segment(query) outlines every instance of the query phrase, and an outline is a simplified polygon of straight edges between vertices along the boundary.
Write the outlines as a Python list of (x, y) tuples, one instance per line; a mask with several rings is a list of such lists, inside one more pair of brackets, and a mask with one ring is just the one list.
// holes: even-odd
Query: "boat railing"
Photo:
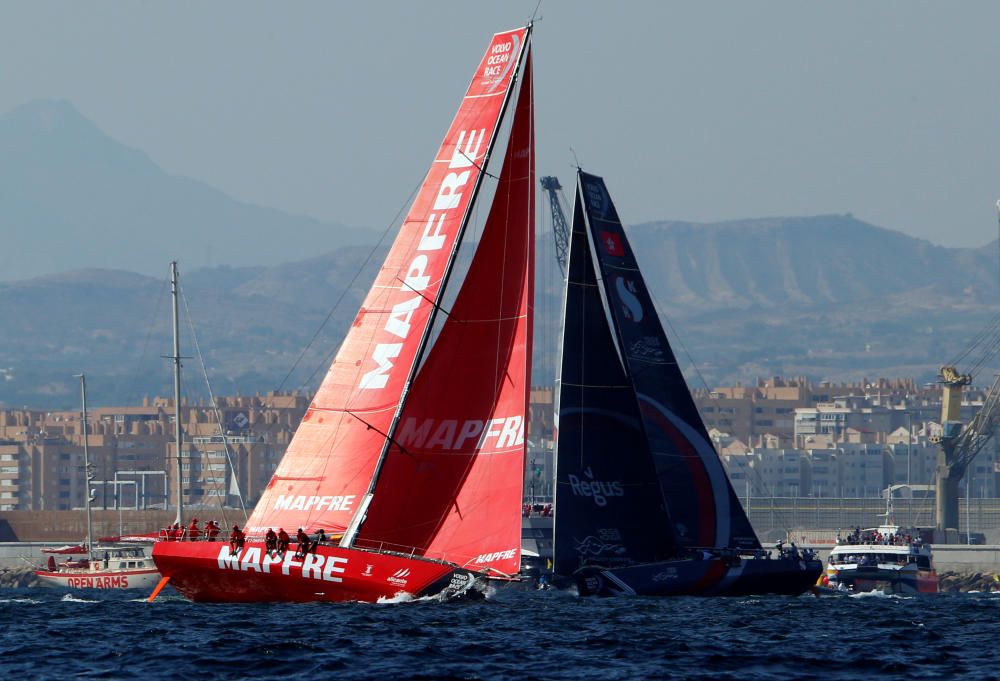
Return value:
[(356, 539), (351, 548), (369, 551), (376, 553), (386, 553), (414, 559), (424, 559), (439, 562), (450, 562), (443, 553), (435, 552), (431, 552), (424, 548), (416, 547), (384, 541), (379, 541), (360, 539)]
[(903, 554), (891, 554), (862, 553), (858, 554), (831, 554), (828, 558), (829, 565), (850, 565), (855, 564), (860, 566), (885, 565), (890, 564), (900, 566), (912, 564), (920, 564), (919, 556), (913, 553)]
[[(390, 554), (417, 560), (424, 560), (456, 564), (454, 559), (441, 552), (429, 551), (425, 548), (417, 547), (380, 540), (356, 539), (351, 548), (376, 553)], [(229, 535), (223, 537), (221, 533), (207, 534), (202, 530), (198, 535), (191, 536), (186, 529), (182, 528), (178, 531), (173, 531), (169, 528), (164, 528), (161, 532), (157, 541), (166, 542), (217, 542), (230, 543)], [(320, 545), (334, 545), (341, 539), (342, 533), (334, 533), (326, 536), (326, 542), (320, 542)], [(252, 543), (264, 543), (264, 536), (249, 535), (245, 537), (245, 542)], [(293, 538), (288, 545), (297, 549), (298, 544)], [(470, 558), (463, 567), (469, 566), (476, 558)], [(315, 542), (315, 535), (309, 538)], [(480, 565), (474, 569), (483, 569)]]

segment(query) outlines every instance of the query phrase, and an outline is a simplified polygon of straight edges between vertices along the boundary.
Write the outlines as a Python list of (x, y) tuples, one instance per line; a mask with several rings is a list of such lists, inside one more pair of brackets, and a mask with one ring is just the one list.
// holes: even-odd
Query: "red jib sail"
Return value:
[(387, 445), (415, 362), (454, 253), (455, 246), (466, 223), (471, 202), (480, 183), (515, 76), (528, 29), (519, 29), (495, 35), (475, 74), (465, 96), (406, 219), (366, 299), (272, 479), (248, 521), (249, 534), (256, 537), (271, 527), (325, 529), (328, 533), (346, 530), (353, 518), (362, 519), (373, 477)]
[(362, 547), (411, 551), (478, 570), (489, 568), (507, 574), (518, 572), (520, 556), (520, 505), (522, 494), (528, 388), (530, 381), (534, 223), (534, 171), (531, 66), (527, 55), (508, 145), (491, 210), (467, 275), (437, 339), (414, 382), (378, 480), (373, 503), (355, 545)]

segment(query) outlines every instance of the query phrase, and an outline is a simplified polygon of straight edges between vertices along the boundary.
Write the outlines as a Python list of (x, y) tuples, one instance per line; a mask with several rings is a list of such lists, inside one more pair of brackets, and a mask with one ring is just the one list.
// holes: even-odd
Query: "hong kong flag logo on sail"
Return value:
[(619, 235), (608, 231), (602, 231), (600, 235), (602, 245), (605, 251), (611, 256), (620, 257), (624, 256), (624, 250)]

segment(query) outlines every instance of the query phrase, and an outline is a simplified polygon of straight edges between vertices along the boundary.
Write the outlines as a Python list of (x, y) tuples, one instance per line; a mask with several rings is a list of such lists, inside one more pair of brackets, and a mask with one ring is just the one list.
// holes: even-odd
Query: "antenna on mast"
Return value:
[(542, 0), (538, 0), (535, 7), (533, 12), (528, 22), (528, 25), (531, 26), (535, 23), (536, 19), (542, 19), (538, 15), (538, 11), (539, 11)]

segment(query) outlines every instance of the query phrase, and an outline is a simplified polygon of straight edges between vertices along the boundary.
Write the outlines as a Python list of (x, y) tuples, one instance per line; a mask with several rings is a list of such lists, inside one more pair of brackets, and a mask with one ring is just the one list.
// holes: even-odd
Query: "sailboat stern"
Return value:
[(270, 552), (260, 543), (247, 543), (241, 550), (234, 552), (228, 543), (204, 542), (161, 542), (154, 547), (153, 557), (162, 575), (170, 578), (170, 585), (187, 598), (196, 602), (277, 602), (350, 601), (373, 602), (410, 598), (459, 596), (471, 590), (477, 581), (477, 574), (451, 564), (402, 554), (384, 553), (334, 546), (318, 546), (315, 552), (300, 556), (291, 548), (283, 553)]

